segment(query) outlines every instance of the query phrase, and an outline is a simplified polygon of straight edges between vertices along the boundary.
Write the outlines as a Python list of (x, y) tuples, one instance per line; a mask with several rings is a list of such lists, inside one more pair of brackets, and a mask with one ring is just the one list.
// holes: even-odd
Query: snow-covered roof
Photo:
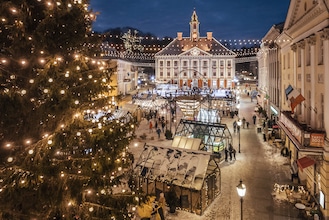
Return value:
[(172, 147), (186, 149), (195, 150), (199, 150), (200, 145), (202, 140), (198, 138), (190, 138), (183, 136), (175, 136), (172, 143)]
[(201, 190), (204, 181), (207, 176), (219, 170), (217, 163), (211, 158), (211, 154), (207, 152), (178, 148), (173, 148), (153, 146), (145, 145), (136, 164), (135, 170), (137, 174), (151, 180), (155, 180), (174, 184), (175, 185), (197, 190)]
[(176, 38), (163, 49), (157, 53), (156, 53), (155, 57), (161, 56), (176, 55), (186, 55), (186, 52), (196, 48), (201, 51), (201, 55), (216, 55), (235, 56), (236, 54), (231, 50), (227, 48), (214, 38), (209, 39), (206, 37), (199, 37), (198, 41), (193, 40), (189, 37), (185, 37), (180, 40), (180, 39)]

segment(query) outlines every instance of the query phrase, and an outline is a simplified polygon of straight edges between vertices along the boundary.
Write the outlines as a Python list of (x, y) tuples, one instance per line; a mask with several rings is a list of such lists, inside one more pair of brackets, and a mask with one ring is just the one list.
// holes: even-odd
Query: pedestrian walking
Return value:
[(249, 127), (249, 123), (250, 122), (246, 121), (247, 130)]
[(150, 133), (152, 133), (153, 125), (151, 121), (149, 123), (149, 127)]
[(254, 113), (253, 117), (252, 115), (253, 121), (254, 126), (256, 122), (256, 115)]
[(234, 147), (232, 150), (232, 152), (234, 160), (236, 160), (236, 151)]
[(162, 124), (161, 124), (163, 132), (164, 132), (165, 124), (164, 120), (163, 122), (162, 120)]
[(234, 134), (236, 132), (237, 124), (237, 122), (235, 121), (233, 122)]
[(158, 135), (159, 140), (160, 138), (161, 129), (159, 127), (156, 131)]
[(155, 130), (157, 130), (158, 126), (158, 121), (156, 119), (155, 124)]
[(232, 144), (229, 144), (229, 150), (228, 148), (229, 153), (230, 161), (232, 161), (233, 147)]
[(246, 120), (243, 116), (242, 123), (243, 128), (245, 128)]

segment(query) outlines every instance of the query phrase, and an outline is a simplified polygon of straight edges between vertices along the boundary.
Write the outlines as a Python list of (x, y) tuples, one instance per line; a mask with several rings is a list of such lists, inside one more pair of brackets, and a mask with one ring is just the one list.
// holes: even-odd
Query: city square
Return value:
[[(292, 0), (287, 3), (282, 2), (261, 4), (257, 1), (253, 4), (241, 1), (235, 5), (226, 3), (193, 1), (194, 6), (172, 1), (143, 5), (136, 2), (98, 2), (85, 0), (35, 1), (6, 1), (0, 2), (0, 186), (0, 219), (134, 219), (138, 220), (191, 219), (329, 219), (328, 204), (329, 186), (328, 177), (328, 139), (326, 135), (329, 120), (325, 112), (328, 107), (329, 73), (329, 1)], [(260, 11), (243, 17), (234, 15), (252, 8)], [(158, 36), (148, 32), (153, 29)]]

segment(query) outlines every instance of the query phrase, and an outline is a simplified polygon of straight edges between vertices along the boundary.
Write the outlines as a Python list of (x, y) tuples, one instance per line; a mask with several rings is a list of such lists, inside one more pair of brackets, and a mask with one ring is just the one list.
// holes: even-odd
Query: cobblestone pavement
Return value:
[[(258, 118), (255, 126), (252, 122), (252, 117), (256, 105), (256, 101), (252, 102), (246, 94), (242, 94), (240, 102), (240, 118), (245, 117), (250, 123), (249, 128), (241, 128), (240, 139), (240, 145), (241, 153), (237, 153), (236, 160), (220, 163), (221, 173), (221, 193), (211, 205), (207, 209), (204, 214), (200, 216), (182, 211), (178, 211), (174, 214), (167, 214), (166, 219), (189, 219), (191, 220), (196, 219), (200, 220), (217, 219), (223, 220), (230, 219), (240, 219), (241, 209), (240, 199), (236, 191), (236, 187), (241, 179), (246, 186), (247, 190), (243, 202), (243, 220), (286, 220), (288, 219), (293, 220), (298, 219), (299, 212), (291, 203), (281, 200), (276, 200), (272, 195), (273, 187), (275, 183), (282, 184), (292, 184), (290, 177), (290, 164), (287, 158), (280, 155), (280, 149), (264, 141), (262, 134), (257, 131)], [(130, 149), (136, 156), (145, 142), (157, 146), (171, 146), (171, 141), (166, 140), (162, 132), (159, 140), (155, 131), (149, 132), (148, 122), (144, 119), (136, 131), (137, 137), (130, 145)], [(238, 152), (238, 145), (239, 135), (233, 132), (233, 121), (238, 118), (223, 118), (220, 123), (227, 124), (233, 137), (233, 145)], [(138, 137), (144, 133), (147, 135), (146, 140), (142, 140)], [(181, 116), (180, 111), (177, 115)]]

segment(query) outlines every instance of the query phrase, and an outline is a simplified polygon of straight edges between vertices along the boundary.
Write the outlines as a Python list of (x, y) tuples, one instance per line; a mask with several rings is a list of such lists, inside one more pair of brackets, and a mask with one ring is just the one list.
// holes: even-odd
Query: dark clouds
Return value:
[(91, 0), (91, 8), (95, 11), (100, 12), (93, 27), (94, 31), (102, 31), (109, 28), (122, 27), (128, 26), (136, 28), (144, 32), (149, 32), (161, 37), (167, 36), (172, 37), (176, 37), (176, 32), (183, 32), (183, 36), (188, 36), (189, 32), (189, 22), (194, 8), (196, 9), (200, 24), (200, 35), (205, 36), (207, 31), (212, 31), (214, 36), (218, 39), (261, 39), (273, 25), (284, 21), (288, 10), (290, 0), (277, 0), (273, 1), (263, 0), (236, 0), (232, 1), (222, 0)]

